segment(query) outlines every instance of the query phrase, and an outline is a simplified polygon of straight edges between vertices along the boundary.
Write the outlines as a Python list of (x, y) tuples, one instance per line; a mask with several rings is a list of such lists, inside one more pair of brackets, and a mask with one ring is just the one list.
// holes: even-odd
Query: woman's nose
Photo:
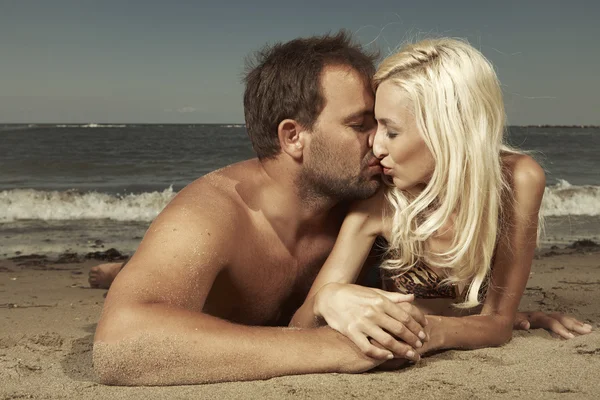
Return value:
[(387, 155), (385, 145), (385, 133), (383, 129), (378, 128), (373, 136), (372, 141), (372, 145), (373, 153), (377, 158), (382, 159)]

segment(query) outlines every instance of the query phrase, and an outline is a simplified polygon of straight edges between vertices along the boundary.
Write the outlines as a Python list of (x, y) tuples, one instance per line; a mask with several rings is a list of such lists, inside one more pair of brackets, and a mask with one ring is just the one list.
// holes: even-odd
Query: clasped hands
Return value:
[(414, 296), (351, 284), (329, 283), (321, 288), (315, 296), (314, 312), (317, 317), (323, 318), (328, 325), (347, 337), (366, 355), (374, 359), (385, 360), (400, 358), (415, 361), (420, 359), (418, 349), (422, 348), (429, 338), (426, 332), (428, 322), (424, 314), (412, 303)]
[[(313, 311), (316, 316), (322, 318), (329, 326), (347, 337), (366, 355), (372, 358), (381, 360), (404, 359), (416, 362), (428, 347), (432, 327), (421, 310), (412, 304), (414, 296), (351, 284), (329, 283), (321, 288), (316, 294)], [(539, 328), (545, 329), (565, 339), (571, 339), (578, 335), (587, 334), (592, 331), (592, 327), (572, 317), (560, 313), (528, 312), (518, 312), (515, 317), (514, 328), (524, 330)]]

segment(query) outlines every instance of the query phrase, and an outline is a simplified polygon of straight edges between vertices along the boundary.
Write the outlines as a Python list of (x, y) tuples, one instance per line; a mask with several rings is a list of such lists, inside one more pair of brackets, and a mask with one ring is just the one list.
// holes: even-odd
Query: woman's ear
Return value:
[(278, 136), (282, 152), (286, 153), (296, 160), (302, 159), (304, 148), (304, 141), (302, 133), (304, 129), (298, 122), (292, 119), (284, 119), (278, 126)]

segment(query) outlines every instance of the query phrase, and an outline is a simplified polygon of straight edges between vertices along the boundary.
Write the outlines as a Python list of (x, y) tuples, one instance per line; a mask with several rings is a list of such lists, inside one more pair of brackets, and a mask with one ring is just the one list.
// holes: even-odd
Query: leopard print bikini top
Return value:
[[(382, 270), (382, 279), (385, 290), (393, 291), (405, 294), (414, 294), (415, 298), (428, 299), (441, 298), (458, 299), (462, 299), (466, 293), (460, 293), (456, 284), (442, 283), (443, 279), (435, 272), (425, 264), (421, 262), (402, 275), (398, 276), (390, 275), (390, 272)], [(483, 301), (487, 292), (488, 283), (489, 279), (486, 279), (479, 290), (479, 295), (480, 301)]]

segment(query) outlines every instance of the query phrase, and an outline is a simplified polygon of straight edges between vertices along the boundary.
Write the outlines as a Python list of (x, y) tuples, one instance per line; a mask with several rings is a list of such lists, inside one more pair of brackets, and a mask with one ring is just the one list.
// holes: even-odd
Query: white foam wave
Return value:
[[(0, 222), (9, 222), (26, 219), (49, 220), (108, 219), (123, 221), (152, 221), (162, 210), (176, 194), (171, 187), (161, 192), (150, 192), (118, 196), (94, 192), (83, 193), (76, 191), (44, 191), (29, 189), (19, 189), (0, 191)], [(600, 215), (600, 186), (574, 186), (561, 179), (558, 184), (546, 188), (542, 206), (542, 215), (547, 216), (587, 215), (594, 216)]]
[(564, 180), (560, 180), (557, 184), (552, 186), (546, 187), (541, 209), (544, 216), (590, 215), (591, 216), (596, 216), (600, 215), (600, 186), (593, 186), (589, 185), (581, 186), (575, 186)]
[(120, 128), (127, 127), (127, 125), (125, 124), (101, 124), (92, 123), (88, 124), (62, 124), (56, 125), (56, 127), (61, 128)]
[(107, 219), (122, 221), (152, 221), (162, 210), (176, 194), (171, 187), (161, 192), (150, 192), (118, 196), (94, 192), (83, 193), (76, 191), (44, 191), (29, 189), (20, 189), (8, 190), (0, 192), (0, 222), (9, 222), (26, 219), (49, 220)]

